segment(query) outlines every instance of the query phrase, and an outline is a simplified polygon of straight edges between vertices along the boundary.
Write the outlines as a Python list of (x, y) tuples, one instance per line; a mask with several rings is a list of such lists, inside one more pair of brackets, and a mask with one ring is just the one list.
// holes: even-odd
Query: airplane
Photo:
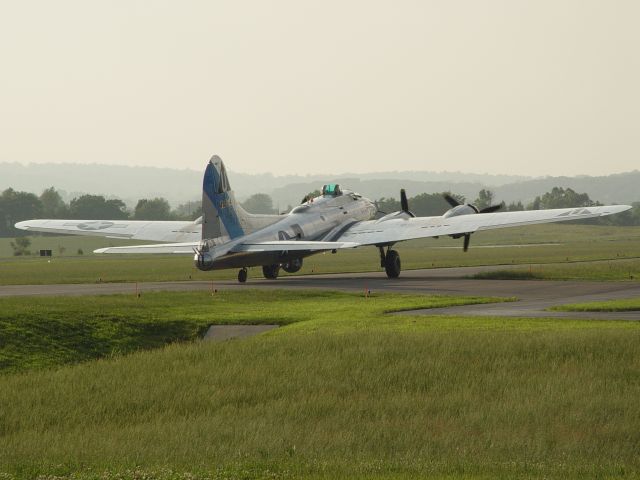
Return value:
[(279, 215), (257, 215), (246, 212), (236, 200), (228, 179), (226, 169), (220, 157), (214, 155), (207, 164), (203, 180), (202, 217), (193, 221), (66, 220), (49, 219), (21, 221), (14, 226), (19, 229), (38, 232), (98, 236), (102, 237), (163, 242), (155, 244), (100, 248), (93, 252), (101, 254), (193, 254), (196, 268), (203, 271), (238, 268), (238, 282), (247, 282), (248, 267), (261, 266), (264, 278), (277, 279), (280, 269), (293, 274), (301, 269), (304, 258), (317, 253), (369, 246), (378, 248), (380, 265), (389, 278), (398, 278), (401, 272), (401, 260), (398, 251), (392, 248), (397, 243), (413, 239), (446, 236), (463, 239), (463, 252), (468, 250), (472, 234), (484, 230), (592, 218), (614, 214), (630, 209), (628, 205), (618, 205), (527, 211), (497, 212), (501, 205), (494, 205), (481, 209), (472, 204), (462, 204), (447, 194), (444, 198), (452, 207), (441, 216), (417, 217), (410, 211), (405, 190), (400, 190), (401, 210), (376, 218), (379, 210), (374, 202), (337, 184), (324, 184), (321, 195), (306, 199), (288, 213)]

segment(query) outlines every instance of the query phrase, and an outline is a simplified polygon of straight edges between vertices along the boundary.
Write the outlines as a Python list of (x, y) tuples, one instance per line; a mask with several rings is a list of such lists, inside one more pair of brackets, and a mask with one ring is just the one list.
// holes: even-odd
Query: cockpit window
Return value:
[(328, 184), (323, 186), (322, 193), (323, 196), (338, 196), (342, 195), (342, 193), (338, 184)]

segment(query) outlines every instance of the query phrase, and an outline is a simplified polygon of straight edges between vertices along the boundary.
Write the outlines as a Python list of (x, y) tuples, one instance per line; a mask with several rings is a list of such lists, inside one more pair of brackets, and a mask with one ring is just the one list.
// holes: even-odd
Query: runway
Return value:
[(640, 320), (640, 312), (550, 312), (545, 310), (551, 307), (566, 304), (640, 297), (640, 282), (547, 281), (533, 280), (479, 280), (464, 278), (479, 272), (493, 270), (496, 266), (411, 270), (403, 271), (399, 279), (388, 279), (383, 272), (294, 276), (282, 277), (276, 280), (266, 280), (262, 278), (250, 278), (246, 284), (240, 284), (235, 281), (207, 281), (119, 283), (33, 285), (0, 286), (0, 297), (37, 296), (132, 294), (156, 291), (198, 291), (263, 288), (294, 289), (317, 289), (362, 292), (369, 289), (372, 293), (385, 292), (500, 297), (513, 297), (519, 300), (514, 302), (423, 310), (403, 313), (430, 315), (475, 315), (529, 317), (548, 317), (633, 320)]

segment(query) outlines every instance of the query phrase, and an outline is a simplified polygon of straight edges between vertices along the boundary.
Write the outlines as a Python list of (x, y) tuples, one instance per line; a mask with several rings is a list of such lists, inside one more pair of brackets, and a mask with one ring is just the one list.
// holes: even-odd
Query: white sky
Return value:
[(536, 175), (606, 174), (640, 168), (640, 0), (574, 0), (306, 1), (298, 0), (244, 1), (58, 0), (54, 1), (0, 0), (0, 161), (128, 164), (201, 169), (212, 153), (219, 153), (233, 172), (330, 173), (420, 169)]

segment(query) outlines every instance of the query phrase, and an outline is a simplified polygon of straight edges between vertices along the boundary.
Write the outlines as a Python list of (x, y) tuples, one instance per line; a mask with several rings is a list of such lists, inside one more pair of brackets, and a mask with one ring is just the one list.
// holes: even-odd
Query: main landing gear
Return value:
[(238, 282), (241, 283), (245, 283), (247, 279), (248, 273), (247, 268), (243, 268), (239, 270), (238, 275)]
[[(274, 280), (278, 278), (280, 270), (281, 269), (289, 273), (295, 273), (301, 269), (303, 263), (302, 259), (293, 259), (286, 263), (278, 264), (264, 265), (262, 268), (263, 275), (265, 279)], [(245, 283), (248, 276), (247, 268), (242, 268), (238, 273), (238, 282)]]
[(386, 254), (383, 246), (379, 247), (381, 267), (385, 268), (386, 273), (389, 278), (398, 278), (400, 274), (401, 270), (401, 261), (398, 252), (389, 248), (387, 249)]
[(273, 280), (277, 279), (279, 272), (280, 268), (280, 264), (274, 264), (272, 265), (266, 265), (262, 267), (263, 274), (264, 278), (268, 279)]

